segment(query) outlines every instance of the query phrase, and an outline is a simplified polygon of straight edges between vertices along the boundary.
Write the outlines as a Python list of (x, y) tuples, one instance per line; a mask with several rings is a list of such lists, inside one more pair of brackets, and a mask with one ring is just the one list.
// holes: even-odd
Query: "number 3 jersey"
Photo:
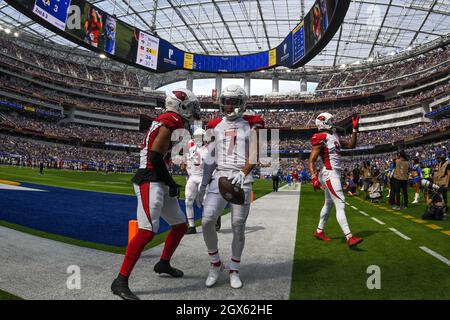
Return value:
[(204, 158), (207, 152), (207, 146), (198, 146), (193, 139), (188, 142), (188, 151), (186, 159), (186, 169), (188, 173), (189, 177), (195, 176), (200, 178), (203, 174), (203, 170)]
[[(233, 121), (229, 120), (225, 117), (212, 120), (207, 124), (207, 129), (213, 129), (215, 159), (217, 166), (215, 176), (228, 176), (233, 172), (239, 171), (243, 169), (249, 157), (250, 143), (253, 138), (257, 144), (256, 134), (252, 134), (252, 129), (264, 128), (264, 120), (259, 116), (255, 116), (245, 115)], [(250, 180), (252, 175), (247, 175)]]
[(320, 153), (320, 156), (324, 165), (326, 170), (341, 170), (340, 149), (341, 149), (338, 135), (336, 133), (332, 134), (322, 132), (313, 135), (311, 142), (312, 146), (320, 145), (324, 145)]

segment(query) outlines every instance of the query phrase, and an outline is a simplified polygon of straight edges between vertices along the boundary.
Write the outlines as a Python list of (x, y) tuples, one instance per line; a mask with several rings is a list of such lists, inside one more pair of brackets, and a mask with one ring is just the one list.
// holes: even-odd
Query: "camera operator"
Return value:
[(437, 184), (432, 184), (429, 180), (423, 179), (421, 181), (421, 185), (424, 190), (427, 207), (427, 211), (423, 214), (422, 219), (425, 220), (443, 220), (445, 217), (445, 213), (446, 205), (444, 201), (443, 196), (441, 192), (440, 193), (441, 189)]
[(448, 205), (448, 201), (447, 196), (449, 182), (450, 176), (450, 166), (447, 155), (447, 152), (443, 151), (440, 156), (439, 158), (440, 162), (438, 164), (436, 169), (433, 173), (433, 183), (439, 186), (440, 188), (440, 192), (441, 192), (446, 206)]
[(390, 203), (395, 203), (393, 209), (398, 210), (400, 209), (400, 190), (402, 191), (403, 197), (404, 209), (408, 209), (408, 193), (407, 186), (408, 188), (409, 167), (408, 158), (404, 150), (401, 150), (398, 155), (397, 159), (395, 159), (394, 166), (392, 181), (392, 185), (393, 189), (390, 193)]

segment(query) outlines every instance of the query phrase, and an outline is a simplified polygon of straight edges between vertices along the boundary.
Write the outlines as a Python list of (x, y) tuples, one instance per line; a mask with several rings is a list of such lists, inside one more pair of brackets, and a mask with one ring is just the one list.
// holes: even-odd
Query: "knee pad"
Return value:
[(212, 226), (215, 227), (217, 219), (213, 218), (215, 217), (207, 216), (203, 216), (202, 219), (202, 227), (205, 228)]

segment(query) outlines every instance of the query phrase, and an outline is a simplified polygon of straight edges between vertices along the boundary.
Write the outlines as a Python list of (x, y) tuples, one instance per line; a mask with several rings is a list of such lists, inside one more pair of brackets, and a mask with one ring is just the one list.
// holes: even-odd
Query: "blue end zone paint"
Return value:
[[(43, 192), (4, 190), (0, 190), (0, 219), (20, 225), (47, 232), (81, 240), (117, 246), (126, 246), (128, 237), (128, 221), (136, 218), (136, 197), (132, 196), (86, 191), (68, 189), (24, 183), (20, 186), (39, 189), (49, 191)], [(166, 231), (170, 228), (165, 221), (161, 219), (159, 234)], [(195, 219), (199, 219), (201, 215), (201, 210), (195, 207)], [(184, 200), (180, 200), (180, 207), (185, 213), (185, 205)]]

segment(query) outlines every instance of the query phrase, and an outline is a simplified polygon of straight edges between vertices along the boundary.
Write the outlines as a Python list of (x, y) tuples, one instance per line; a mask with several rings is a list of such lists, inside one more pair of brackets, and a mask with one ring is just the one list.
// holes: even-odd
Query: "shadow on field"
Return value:
[[(303, 277), (306, 275), (317, 273), (321, 269), (328, 268), (332, 265), (335, 264), (335, 261), (331, 259), (322, 258), (318, 258), (302, 257), (303, 258), (295, 259), (294, 261), (294, 265), (299, 269), (301, 269), (301, 273)], [(294, 271), (298, 272), (298, 269)]]
[[(247, 234), (255, 232), (262, 230), (266, 229), (265, 228), (261, 226), (246, 226), (245, 230), (245, 234)], [(232, 229), (230, 228), (226, 228), (228, 229), (222, 229), (217, 233), (221, 233), (226, 234), (232, 233)]]
[[(208, 273), (209, 265), (198, 266), (202, 272), (195, 271), (196, 275), (190, 274), (189, 270), (185, 270), (185, 276), (181, 279), (176, 279), (168, 277), (161, 277), (161, 281), (165, 281), (168, 285), (160, 288), (161, 284), (157, 284), (158, 288), (150, 290), (135, 291), (135, 294), (146, 296), (166, 294), (170, 294), (177, 295), (181, 294), (188, 299), (199, 299), (199, 296), (189, 296), (189, 292), (204, 292), (203, 299), (213, 299), (218, 297), (210, 295), (215, 289), (226, 290), (239, 295), (234, 298), (243, 298), (256, 290), (259, 290), (259, 286), (262, 280), (284, 277), (292, 262), (284, 262), (286, 263), (260, 264), (244, 264), (241, 268), (240, 272), (244, 287), (238, 291), (230, 287), (227, 268), (222, 273), (218, 281), (213, 288), (206, 288), (204, 281)], [(321, 263), (329, 265), (332, 261), (321, 259), (316, 259), (315, 262), (311, 262), (308, 269), (317, 270), (318, 266), (316, 265)], [(151, 297), (157, 299), (163, 298), (156, 296)], [(244, 295), (241, 297), (240, 291)], [(151, 283), (148, 288), (151, 289)], [(229, 298), (233, 298), (232, 294)]]

